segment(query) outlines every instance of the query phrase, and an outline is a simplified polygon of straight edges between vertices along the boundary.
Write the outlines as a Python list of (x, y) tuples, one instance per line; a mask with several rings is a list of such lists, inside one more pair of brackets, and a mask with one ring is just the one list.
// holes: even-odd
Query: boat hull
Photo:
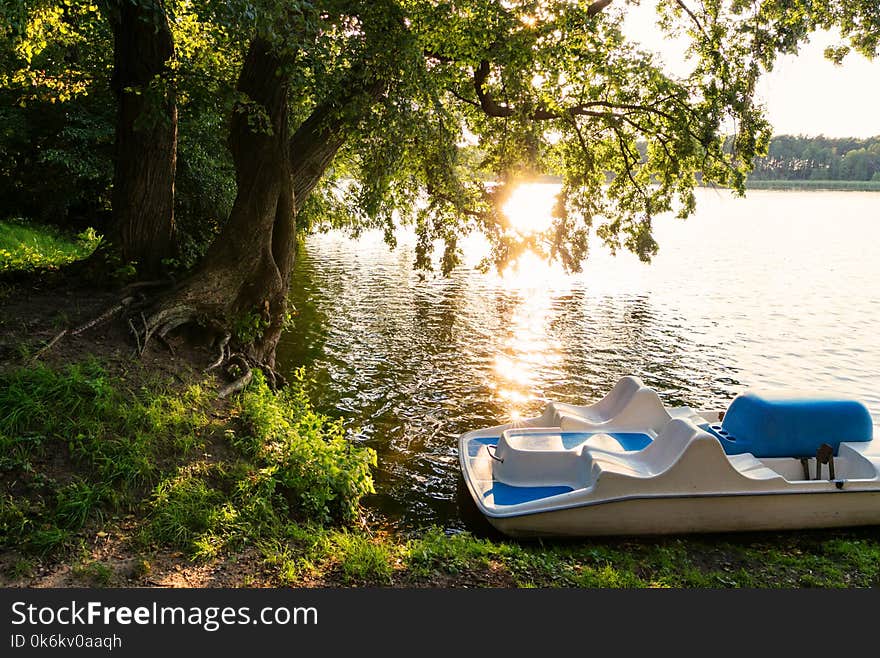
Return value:
[(880, 442), (873, 441), (872, 419), (862, 403), (827, 399), (747, 394), (738, 397), (726, 412), (664, 407), (655, 392), (633, 377), (625, 377), (599, 402), (583, 407), (550, 402), (541, 416), (468, 432), (459, 438), (459, 459), (464, 479), (479, 510), (497, 530), (512, 536), (569, 536), (648, 535), (760, 531), (880, 525)]
[(514, 516), (486, 517), (494, 527), (505, 534), (516, 537), (650, 535), (807, 529), (859, 526), (880, 524), (880, 491), (840, 491), (835, 492), (776, 494), (715, 495), (633, 498)]

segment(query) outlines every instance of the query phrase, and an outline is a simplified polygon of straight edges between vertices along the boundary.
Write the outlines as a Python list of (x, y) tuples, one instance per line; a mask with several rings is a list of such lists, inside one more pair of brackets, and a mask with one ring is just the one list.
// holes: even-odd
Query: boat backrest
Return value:
[(644, 463), (649, 465), (652, 472), (661, 472), (667, 469), (681, 457), (694, 441), (702, 437), (711, 440), (709, 436), (702, 432), (692, 423), (684, 419), (673, 419), (666, 424), (656, 439), (638, 453), (638, 459)]
[(601, 418), (608, 419), (615, 417), (625, 408), (637, 391), (644, 387), (640, 379), (633, 376), (623, 376), (615, 385), (603, 398), (590, 407), (591, 411)]
[(643, 385), (637, 377), (628, 376), (621, 379), (608, 395), (593, 405), (586, 407), (577, 407), (569, 405), (557, 405), (560, 428), (567, 431), (613, 428), (617, 430), (638, 430), (651, 429), (658, 431), (669, 421), (670, 417), (656, 392), (652, 389)]
[(785, 397), (769, 393), (747, 392), (736, 397), (725, 414), (720, 430), (715, 430), (728, 454), (750, 452), (757, 457), (814, 457), (821, 444), (829, 444), (836, 455), (841, 442), (867, 442), (873, 439), (873, 421), (866, 407), (856, 400), (813, 397)]

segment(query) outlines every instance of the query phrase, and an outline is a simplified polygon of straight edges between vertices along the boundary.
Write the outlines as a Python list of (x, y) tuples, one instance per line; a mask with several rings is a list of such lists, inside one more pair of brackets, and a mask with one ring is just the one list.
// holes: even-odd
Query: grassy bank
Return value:
[(279, 393), (271, 392), (259, 373), (247, 391), (230, 404), (220, 405), (210, 386), (178, 383), (154, 378), (148, 371), (111, 374), (95, 360), (60, 368), (41, 366), (16, 368), (0, 374), (0, 548), (13, 549), (24, 558), (65, 558), (82, 542), (106, 535), (108, 523), (124, 518), (133, 520), (130, 548), (139, 552), (166, 549), (184, 551), (190, 558), (208, 558), (277, 536), (290, 523), (330, 524), (351, 522), (358, 516), (360, 497), (372, 491), (371, 469), (376, 454), (346, 442), (341, 425), (312, 411), (300, 381)]
[(0, 273), (8, 271), (32, 271), (38, 269), (57, 268), (87, 256), (92, 253), (100, 241), (100, 237), (90, 228), (76, 236), (68, 236), (50, 227), (21, 222), (14, 220), (0, 220)]
[(880, 191), (880, 181), (821, 180), (750, 180), (746, 184), (747, 189), (762, 190), (801, 190), (805, 191), (812, 190), (841, 191)]
[(371, 470), (376, 455), (347, 441), (339, 423), (313, 412), (299, 380), (283, 393), (272, 393), (260, 376), (236, 399), (220, 404), (211, 383), (182, 383), (131, 368), (119, 373), (93, 360), (64, 367), (14, 368), (0, 374), (0, 579), (4, 585), (285, 585), (661, 587), (862, 587), (880, 584), (880, 536), (876, 530), (558, 542), (517, 542), (428, 529), (405, 537), (364, 516), (359, 503), (372, 491)]

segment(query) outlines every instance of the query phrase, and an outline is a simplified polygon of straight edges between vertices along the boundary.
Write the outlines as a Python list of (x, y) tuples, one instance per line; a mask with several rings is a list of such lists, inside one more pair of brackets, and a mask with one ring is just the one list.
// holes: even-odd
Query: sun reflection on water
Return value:
[[(490, 385), (509, 420), (515, 421), (526, 415), (526, 407), (534, 408), (535, 401), (545, 398), (539, 382), (546, 381), (546, 373), (557, 368), (562, 359), (562, 346), (549, 336), (549, 324), (553, 315), (554, 300), (560, 289), (567, 290), (571, 285), (571, 278), (558, 263), (552, 263), (532, 251), (525, 251), (506, 267), (499, 277), (501, 286), (512, 293), (515, 303), (506, 321), (492, 373), (494, 380)], [(559, 186), (541, 184), (522, 184), (515, 190), (503, 208), (511, 223), (511, 227), (522, 235), (548, 229), (552, 221), (552, 205)]]
[(550, 262), (541, 256), (528, 249), (506, 267), (501, 275), (501, 282), (505, 289), (529, 293), (529, 295), (543, 293), (550, 289), (569, 288), (571, 284), (571, 276), (566, 272), (558, 261)]
[(538, 287), (523, 290), (508, 319), (499, 346), (500, 352), (495, 356), (493, 371), (495, 393), (509, 417), (513, 420), (523, 415), (526, 407), (534, 407), (532, 403), (544, 397), (539, 382), (545, 381), (547, 370), (553, 370), (562, 360), (561, 344), (550, 337), (548, 332), (553, 306), (553, 299)]

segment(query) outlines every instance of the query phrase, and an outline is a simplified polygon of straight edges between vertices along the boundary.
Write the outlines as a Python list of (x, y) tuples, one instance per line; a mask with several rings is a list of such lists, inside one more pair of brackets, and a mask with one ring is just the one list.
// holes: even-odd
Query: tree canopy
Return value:
[(771, 140), (767, 154), (757, 159), (750, 180), (817, 180), (880, 181), (880, 137), (863, 139), (815, 137), (780, 135)]
[[(196, 264), (201, 285), (188, 287), (187, 313), (217, 324), (240, 324), (246, 308), (276, 316), (285, 306), (244, 292), (277, 280), (284, 294), (289, 281), (288, 234), (324, 226), (384, 229), (390, 242), (399, 223), (413, 224), (419, 236), (416, 265), (430, 268), (435, 241), (446, 243), (440, 266), (447, 272), (458, 263), (458, 240), (466, 231), (482, 231), (493, 245), (491, 261), (500, 266), (529, 249), (577, 270), (585, 257), (592, 230), (613, 249), (627, 248), (647, 261), (657, 250), (651, 220), (669, 209), (684, 218), (694, 210), (696, 177), (740, 191), (756, 157), (766, 154), (771, 130), (755, 92), (758, 80), (781, 53), (792, 53), (817, 29), (839, 29), (842, 41), (826, 55), (841, 62), (850, 48), (873, 57), (880, 46), (878, 0), (656, 0), (656, 30), (687, 42), (687, 72), (677, 75), (625, 29), (625, 18), (639, 0), (398, 0), (356, 1), (206, 0), (4, 0), (0, 76), (4, 128), (0, 140), (0, 201), (26, 208), (57, 184), (56, 208), (67, 213), (114, 212), (112, 223), (154, 221), (158, 230), (141, 234), (140, 252), (185, 269)], [(552, 226), (545, 232), (521, 234), (499, 210), (517, 183), (539, 173), (557, 174), (563, 182)], [(158, 204), (145, 217), (121, 218), (120, 208), (165, 195), (174, 205)], [(196, 293), (235, 298), (234, 305), (195, 303)], [(245, 264), (244, 250), (264, 254)], [(227, 276), (234, 264), (240, 270), (236, 284)], [(251, 322), (257, 333), (273, 322)], [(90, 183), (65, 187), (64, 180)], [(184, 237), (168, 242), (169, 231)], [(288, 180), (275, 180), (280, 167)]]

